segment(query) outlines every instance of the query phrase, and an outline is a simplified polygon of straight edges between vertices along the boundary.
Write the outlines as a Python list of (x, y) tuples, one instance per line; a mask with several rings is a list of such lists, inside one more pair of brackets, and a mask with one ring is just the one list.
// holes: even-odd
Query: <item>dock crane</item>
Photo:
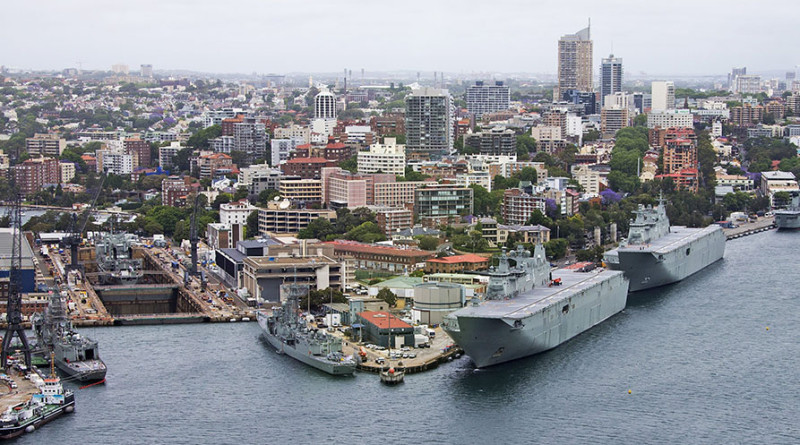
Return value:
[(85, 229), (93, 209), (103, 186), (106, 177), (103, 175), (97, 189), (89, 206), (84, 212), (84, 217), (82, 223), (77, 222), (79, 218), (77, 214), (72, 214), (72, 222), (70, 234), (63, 238), (60, 243), (65, 249), (69, 247), (70, 255), (70, 264), (67, 270), (79, 270), (83, 267), (79, 264), (78, 255), (78, 249), (83, 239), (82, 235)]
[[(22, 238), (21, 206), (22, 198), (14, 184), (12, 184), (14, 198), (11, 211), (12, 241), (12, 253), (9, 274), (9, 284), (7, 308), (7, 328), (2, 341), (2, 357), (0, 361), (3, 370), (8, 370), (8, 357), (16, 351), (21, 352), (24, 356), (25, 365), (31, 370), (31, 348), (28, 342), (22, 323), (22, 280), (21, 273), (23, 236)], [(14, 335), (19, 338), (20, 345), (11, 346)]]

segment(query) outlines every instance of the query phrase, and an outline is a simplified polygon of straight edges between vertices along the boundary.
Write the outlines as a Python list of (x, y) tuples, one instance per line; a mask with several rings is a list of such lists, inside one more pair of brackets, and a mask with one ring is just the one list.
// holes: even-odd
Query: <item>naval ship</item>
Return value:
[(726, 238), (721, 227), (714, 225), (703, 228), (689, 228), (682, 226), (670, 226), (662, 198), (656, 207), (640, 205), (635, 213), (635, 220), (631, 222), (627, 241), (623, 241), (618, 248), (605, 252), (604, 261), (608, 268), (623, 271), (630, 282), (630, 291), (633, 292), (670, 284), (684, 279), (723, 257)]
[(273, 309), (271, 315), (261, 311), (257, 311), (257, 319), (268, 342), (278, 351), (304, 363), (332, 375), (343, 375), (354, 374), (356, 363), (352, 357), (346, 357), (342, 352), (342, 339), (317, 329), (308, 327), (306, 321), (298, 315), (299, 307), (299, 299), (308, 292), (308, 285), (293, 284), (281, 286), (285, 289), (286, 298), (281, 307)]
[(36, 314), (32, 319), (32, 327), (40, 347), (52, 352), (54, 365), (71, 379), (83, 382), (104, 380), (107, 369), (105, 364), (99, 357), (98, 345), (96, 341), (81, 335), (74, 329), (67, 313), (63, 298), (55, 291), (51, 296), (49, 303), (43, 314)]
[(142, 267), (143, 260), (132, 258), (132, 244), (138, 240), (137, 236), (126, 233), (111, 233), (101, 234), (95, 243), (96, 258), (100, 280), (103, 284), (135, 284), (143, 276)]
[(488, 273), (490, 279), (483, 301), (473, 298), (470, 305), (445, 316), (443, 328), (479, 368), (495, 365), (539, 353), (553, 348), (598, 324), (624, 309), (628, 290), (628, 281), (621, 272), (595, 268), (593, 263), (578, 263), (568, 267), (551, 271), (542, 244), (536, 244), (533, 255), (520, 247), (508, 254), (504, 251), (499, 258), (499, 264)]
[(795, 191), (791, 193), (791, 202), (789, 207), (785, 209), (774, 210), (774, 220), (778, 230), (791, 230), (800, 229), (800, 192)]

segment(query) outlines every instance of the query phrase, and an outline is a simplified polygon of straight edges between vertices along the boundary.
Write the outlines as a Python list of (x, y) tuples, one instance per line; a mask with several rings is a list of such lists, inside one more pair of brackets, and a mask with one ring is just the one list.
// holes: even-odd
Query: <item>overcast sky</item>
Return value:
[(152, 63), (155, 69), (183, 69), (221, 73), (339, 72), (346, 67), (353, 71), (402, 70), (503, 73), (507, 72), (555, 73), (558, 37), (583, 29), (591, 16), (595, 66), (612, 51), (623, 60), (628, 74), (725, 74), (733, 66), (748, 66), (748, 71), (792, 69), (800, 60), (795, 54), (800, 31), (797, 21), (800, 3), (780, 0), (771, 2), (690, 0), (634, 1), (607, 0), (555, 1), (531, 0), (456, 1), (428, 0), (255, 0), (251, 1), (157, 0), (110, 1), (106, 0), (26, 0), (4, 2), (0, 31), (0, 65), (24, 69), (59, 69), (81, 65), (85, 69), (109, 69), (113, 63), (125, 63), (134, 71), (143, 63)]

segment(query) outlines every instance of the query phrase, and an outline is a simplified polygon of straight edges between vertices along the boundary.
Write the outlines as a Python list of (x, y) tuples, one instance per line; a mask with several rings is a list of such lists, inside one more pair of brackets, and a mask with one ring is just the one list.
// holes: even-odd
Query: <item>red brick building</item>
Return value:
[(133, 164), (134, 168), (139, 167), (149, 167), (151, 164), (151, 158), (150, 143), (139, 138), (128, 138), (124, 140), (124, 147), (125, 153), (133, 155)]
[(194, 178), (187, 176), (183, 177), (171, 176), (162, 180), (162, 205), (169, 206), (181, 206), (185, 205), (187, 197), (192, 194), (197, 192), (200, 188), (200, 183), (194, 183)]
[(490, 258), (485, 257), (473, 254), (466, 254), (447, 257), (437, 258), (433, 258), (426, 261), (425, 270), (426, 273), (459, 273), (465, 271), (470, 271), (485, 270), (489, 268)]
[(20, 164), (14, 166), (14, 176), (21, 193), (24, 195), (32, 194), (47, 185), (56, 185), (60, 183), (59, 168), (59, 161), (55, 158), (36, 158), (29, 159)]
[(303, 179), (321, 179), (321, 169), (327, 167), (335, 167), (337, 162), (320, 157), (296, 157), (288, 161), (280, 166), (281, 170), (285, 175), (294, 176), (298, 176)]

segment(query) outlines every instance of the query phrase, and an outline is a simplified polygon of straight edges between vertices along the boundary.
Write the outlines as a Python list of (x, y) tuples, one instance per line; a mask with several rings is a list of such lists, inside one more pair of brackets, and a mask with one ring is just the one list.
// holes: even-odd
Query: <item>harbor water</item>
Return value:
[(478, 371), (463, 357), (430, 372), (408, 375), (404, 384), (394, 387), (381, 386), (377, 375), (358, 373), (353, 377), (332, 377), (275, 352), (261, 338), (257, 323), (242, 323), (81, 329), (100, 342), (101, 355), (108, 366), (107, 384), (76, 390), (77, 410), (17, 440), (25, 444), (99, 444), (372, 443), (800, 443), (800, 424), (796, 421), (800, 396), (800, 303), (795, 275), (800, 234), (771, 231), (727, 242), (724, 259), (678, 284), (631, 296), (624, 312), (547, 353)]

